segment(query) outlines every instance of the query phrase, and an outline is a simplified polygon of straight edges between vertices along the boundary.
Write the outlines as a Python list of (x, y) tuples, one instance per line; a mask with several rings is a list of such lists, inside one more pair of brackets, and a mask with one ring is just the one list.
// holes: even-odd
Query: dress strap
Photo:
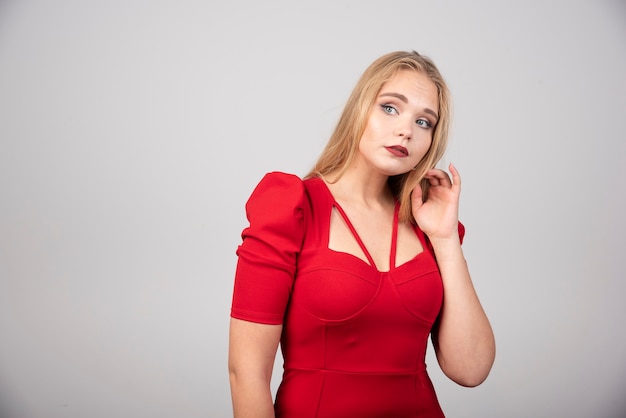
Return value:
[(396, 267), (396, 262), (397, 242), (399, 223), (399, 205), (397, 202), (394, 209), (394, 213), (392, 229), (392, 237), (390, 253), (389, 267), (390, 271)]
[(372, 267), (377, 268), (377, 267), (374, 261), (359, 235), (351, 222), (343, 209), (336, 200), (333, 205), (338, 211), (359, 245), (369, 262)]

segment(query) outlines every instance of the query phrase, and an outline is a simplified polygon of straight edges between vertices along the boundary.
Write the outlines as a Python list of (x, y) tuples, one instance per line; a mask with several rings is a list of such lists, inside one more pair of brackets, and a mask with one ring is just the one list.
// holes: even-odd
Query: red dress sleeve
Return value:
[(281, 324), (290, 295), (296, 269), (296, 260), (301, 248), (304, 234), (304, 208), (307, 201), (303, 183), (296, 175), (274, 172), (266, 175), (256, 187), (246, 204), (246, 214), (250, 225), (242, 231), (243, 242), (237, 249), (238, 260), (235, 278), (231, 315), (234, 318), (265, 324)]

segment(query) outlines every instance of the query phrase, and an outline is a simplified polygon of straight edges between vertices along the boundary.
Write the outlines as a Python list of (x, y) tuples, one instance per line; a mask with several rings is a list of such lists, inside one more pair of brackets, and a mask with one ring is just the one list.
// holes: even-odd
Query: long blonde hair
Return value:
[(400, 203), (400, 220), (414, 222), (411, 207), (411, 192), (420, 181), (425, 199), (428, 187), (428, 181), (424, 179), (426, 172), (435, 166), (444, 154), (447, 144), (451, 112), (450, 93), (442, 76), (431, 59), (414, 51), (399, 51), (387, 54), (377, 59), (367, 68), (358, 81), (346, 104), (334, 131), (316, 163), (305, 178), (333, 175), (335, 181), (344, 173), (357, 153), (359, 142), (365, 129), (370, 111), (382, 86), (401, 70), (409, 70), (426, 74), (437, 87), (439, 104), (438, 121), (435, 127), (430, 148), (414, 169), (401, 175), (390, 177), (388, 184), (395, 197)]

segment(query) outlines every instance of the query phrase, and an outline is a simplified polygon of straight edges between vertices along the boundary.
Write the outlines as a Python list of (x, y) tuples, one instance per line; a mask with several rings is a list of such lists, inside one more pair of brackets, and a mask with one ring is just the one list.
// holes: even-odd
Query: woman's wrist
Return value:
[(432, 246), (438, 261), (441, 262), (446, 260), (450, 260), (455, 259), (459, 257), (463, 258), (461, 244), (459, 235), (457, 233), (453, 235), (448, 237), (435, 237), (431, 238), (429, 235), (429, 240)]

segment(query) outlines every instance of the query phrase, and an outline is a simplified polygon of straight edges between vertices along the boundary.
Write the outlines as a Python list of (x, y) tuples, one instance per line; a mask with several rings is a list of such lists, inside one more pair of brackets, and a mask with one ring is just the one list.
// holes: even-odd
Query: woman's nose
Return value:
[(412, 121), (404, 120), (399, 120), (397, 125), (396, 126), (395, 131), (396, 129), (396, 135), (397, 135), (405, 139), (411, 139), (412, 127)]

